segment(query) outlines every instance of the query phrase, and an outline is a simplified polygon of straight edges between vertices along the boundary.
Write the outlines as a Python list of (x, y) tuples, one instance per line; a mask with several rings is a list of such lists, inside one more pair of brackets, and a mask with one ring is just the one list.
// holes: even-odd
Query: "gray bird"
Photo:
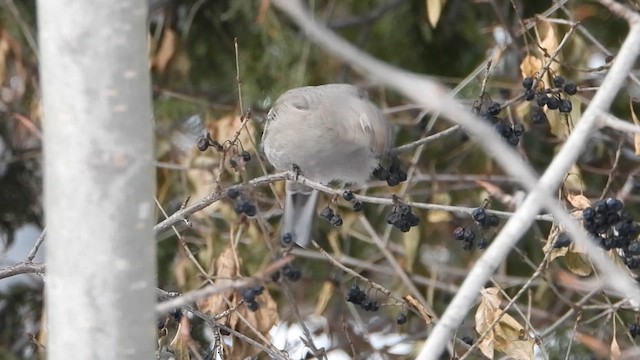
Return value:
[[(392, 145), (392, 136), (390, 126), (378, 107), (368, 100), (366, 93), (351, 85), (345, 84), (326, 84), (328, 85), (302, 87), (289, 90), (280, 96), (268, 113), (262, 139), (263, 150), (270, 163), (279, 171), (298, 169), (302, 175), (312, 180), (325, 184), (335, 180), (347, 183), (362, 183), (368, 179), (383, 157), (387, 156)], [(291, 181), (287, 181), (282, 233), (291, 233), (296, 243), (304, 248), (310, 244), (311, 227), (317, 203), (318, 191)]]

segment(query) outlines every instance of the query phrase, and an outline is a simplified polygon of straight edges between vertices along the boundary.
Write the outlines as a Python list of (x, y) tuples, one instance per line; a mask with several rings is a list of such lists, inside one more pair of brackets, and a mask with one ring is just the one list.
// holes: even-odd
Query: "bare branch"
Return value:
[(15, 265), (8, 266), (0, 270), (0, 279), (2, 279), (22, 274), (34, 273), (41, 276), (45, 273), (45, 265), (41, 263), (22, 262)]

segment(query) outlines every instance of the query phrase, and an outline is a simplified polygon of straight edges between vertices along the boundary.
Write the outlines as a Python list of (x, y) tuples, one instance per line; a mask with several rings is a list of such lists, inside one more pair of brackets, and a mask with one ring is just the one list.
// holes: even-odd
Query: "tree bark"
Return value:
[(153, 131), (146, 31), (147, 1), (131, 0), (64, 1), (58, 0), (39, 0), (37, 4), (42, 92), (44, 108), (44, 183), (45, 217), (48, 231), (47, 246), (46, 302), (48, 318), (48, 335), (47, 350), (49, 359), (149, 359), (155, 357), (155, 243), (153, 239), (155, 177), (153, 163)]

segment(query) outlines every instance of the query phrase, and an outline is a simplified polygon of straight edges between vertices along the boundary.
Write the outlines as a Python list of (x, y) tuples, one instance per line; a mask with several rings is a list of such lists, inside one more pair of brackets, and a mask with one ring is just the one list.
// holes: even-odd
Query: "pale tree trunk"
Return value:
[(47, 354), (50, 360), (87, 359), (149, 359), (154, 357), (155, 249), (152, 233), (155, 183), (154, 174), (150, 83), (147, 57), (146, 0), (110, 0), (82, 1), (38, 0), (37, 5), (42, 89), (44, 106), (45, 208), (47, 230), (46, 301), (48, 320)]

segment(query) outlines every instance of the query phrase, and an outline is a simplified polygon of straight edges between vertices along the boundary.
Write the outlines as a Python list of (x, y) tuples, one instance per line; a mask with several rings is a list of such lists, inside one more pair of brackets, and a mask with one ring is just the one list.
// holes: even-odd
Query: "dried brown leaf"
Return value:
[(423, 319), (427, 325), (432, 323), (433, 321), (433, 315), (431, 315), (425, 307), (411, 295), (407, 295), (402, 298), (416, 310)]
[(520, 65), (520, 68), (523, 78), (528, 77), (534, 77), (538, 71), (539, 72), (542, 67), (542, 61), (536, 57), (531, 55), (527, 55), (522, 61)]
[(573, 207), (573, 208), (582, 210), (591, 206), (591, 202), (588, 198), (581, 194), (572, 194), (570, 193), (566, 195), (567, 202), (568, 201)]
[(555, 259), (559, 257), (564, 257), (568, 251), (568, 247), (558, 248), (554, 247), (554, 243), (558, 235), (561, 231), (557, 223), (554, 223), (547, 238), (546, 244), (543, 248), (543, 252), (546, 254), (549, 253), (548, 258), (547, 266)]
[[(215, 274), (216, 279), (215, 284), (218, 285), (223, 286), (233, 281), (232, 278), (235, 278), (238, 274), (238, 266), (233, 248), (229, 246), (224, 250), (223, 250), (216, 260), (215, 267)], [(228, 306), (225, 299), (230, 300), (233, 290), (229, 290), (218, 294), (213, 295), (198, 302), (199, 309), (203, 312), (210, 315), (215, 315), (223, 312), (227, 310)]]
[(592, 267), (589, 261), (587, 256), (581, 251), (576, 248), (576, 244), (572, 243), (564, 257), (564, 261), (567, 268), (569, 270), (573, 273), (580, 276), (589, 276), (592, 272)]
[(532, 359), (534, 342), (525, 329), (512, 317), (508, 314), (503, 314), (494, 327), (490, 329), (488, 328), (502, 312), (499, 305), (501, 300), (498, 287), (482, 289), (481, 294), (481, 302), (475, 316), (475, 329), (479, 334), (483, 334), (488, 330), (487, 335), (480, 342), (479, 347), (483, 354), (489, 358), (493, 358), (495, 350), (500, 351), (515, 359)]

